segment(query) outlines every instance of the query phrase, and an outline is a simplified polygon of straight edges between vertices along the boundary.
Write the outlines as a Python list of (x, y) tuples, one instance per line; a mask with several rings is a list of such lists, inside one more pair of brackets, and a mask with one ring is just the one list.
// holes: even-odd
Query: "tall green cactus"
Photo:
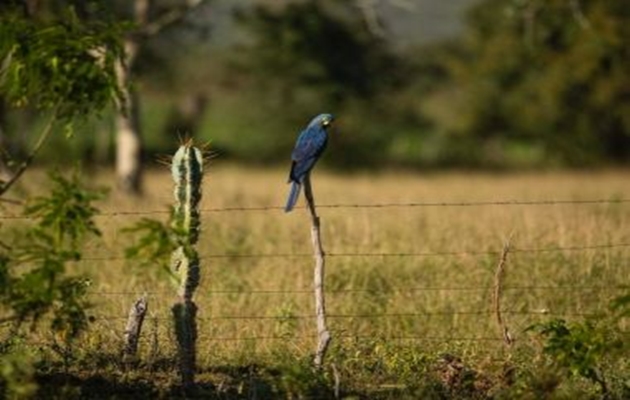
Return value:
[(177, 277), (179, 286), (178, 294), (182, 300), (190, 300), (199, 282), (199, 259), (195, 246), (199, 237), (200, 225), (199, 203), (201, 199), (201, 187), (203, 171), (203, 154), (199, 149), (193, 146), (191, 140), (180, 146), (173, 158), (171, 167), (173, 179), (175, 184), (174, 193), (176, 202), (173, 213), (172, 224), (179, 246), (173, 253), (171, 259), (171, 266)]
[(198, 254), (195, 246), (199, 237), (200, 226), (199, 203), (201, 199), (201, 187), (203, 171), (203, 155), (201, 151), (192, 145), (192, 140), (180, 145), (172, 160), (172, 174), (175, 184), (174, 194), (176, 201), (172, 218), (172, 227), (175, 234), (178, 246), (171, 256), (171, 267), (177, 279), (179, 299), (172, 309), (175, 326), (175, 333), (178, 343), (180, 371), (183, 387), (190, 387), (194, 385), (194, 375), (196, 359), (196, 350), (195, 345), (197, 336), (196, 319), (197, 308), (192, 299), (195, 290), (199, 283), (200, 271)]

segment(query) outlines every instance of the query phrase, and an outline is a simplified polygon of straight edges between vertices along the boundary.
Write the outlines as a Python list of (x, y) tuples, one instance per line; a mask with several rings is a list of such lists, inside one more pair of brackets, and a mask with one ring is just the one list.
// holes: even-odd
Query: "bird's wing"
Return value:
[(292, 154), (292, 160), (298, 162), (311, 158), (316, 158), (323, 150), (326, 144), (326, 139), (327, 137), (325, 131), (321, 128), (308, 128), (302, 132), (298, 138), (297, 142)]

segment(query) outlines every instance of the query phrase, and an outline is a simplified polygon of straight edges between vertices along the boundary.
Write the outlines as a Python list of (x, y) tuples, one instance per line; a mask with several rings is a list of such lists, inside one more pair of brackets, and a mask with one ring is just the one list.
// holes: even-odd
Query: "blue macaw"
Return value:
[(294, 149), (292, 153), (292, 163), (288, 181), (292, 184), (285, 208), (285, 212), (291, 211), (295, 205), (299, 196), (304, 179), (308, 175), (326, 147), (328, 138), (327, 131), (335, 117), (331, 114), (323, 113), (313, 118), (306, 128), (300, 134), (298, 138)]

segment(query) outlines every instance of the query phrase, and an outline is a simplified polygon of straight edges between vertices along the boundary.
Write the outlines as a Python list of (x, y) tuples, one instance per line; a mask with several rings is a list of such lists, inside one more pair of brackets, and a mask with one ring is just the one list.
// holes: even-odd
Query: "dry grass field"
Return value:
[[(448, 351), (495, 378), (508, 363), (531, 359), (540, 345), (526, 327), (555, 317), (575, 322), (606, 311), (610, 300), (627, 292), (630, 284), (630, 203), (579, 203), (585, 200), (617, 200), (630, 198), (628, 171), (521, 173), (517, 174), (384, 172), (335, 175), (322, 169), (314, 171), (313, 184), (322, 226), (322, 241), (327, 254), (325, 282), (328, 322), (333, 338), (326, 362), (336, 369), (325, 368), (325, 382), (338, 381), (342, 391), (373, 397), (396, 398), (402, 393), (414, 399), (409, 382), (423, 378), (416, 368)], [(198, 246), (202, 261), (201, 283), (195, 297), (199, 310), (198, 379), (229, 398), (255, 398), (251, 388), (285, 397), (311, 398), (306, 383), (310, 378), (283, 370), (279, 377), (252, 383), (252, 367), (263, 365), (301, 365), (309, 362), (316, 343), (309, 215), (304, 207), (286, 215), (280, 208), (287, 194), (286, 171), (224, 166), (217, 162), (207, 168), (203, 189), (202, 230)], [(177, 296), (168, 277), (158, 269), (124, 258), (124, 250), (137, 238), (121, 230), (146, 217), (166, 221), (172, 200), (172, 186), (167, 169), (148, 172), (144, 197), (131, 200), (114, 191), (97, 206), (102, 212), (96, 220), (104, 236), (85, 245), (84, 259), (71, 267), (72, 271), (90, 276), (93, 323), (75, 346), (82, 370), (92, 364), (94, 374), (169, 386), (177, 381), (174, 366), (157, 368), (158, 363), (173, 359), (174, 350), (170, 308)], [(142, 368), (124, 373), (96, 356), (114, 360), (121, 345), (126, 315), (133, 301), (144, 293), (149, 300), (149, 312), (139, 348)], [(504, 242), (512, 237), (502, 282), (501, 311), (515, 344), (505, 345), (497, 324), (493, 299), (496, 272)], [(104, 185), (111, 181), (111, 175), (93, 174), (91, 181)], [(528, 204), (500, 204), (504, 201), (520, 201)], [(35, 188), (24, 188), (24, 193), (35, 194)], [(575, 202), (540, 204), (550, 200)]]

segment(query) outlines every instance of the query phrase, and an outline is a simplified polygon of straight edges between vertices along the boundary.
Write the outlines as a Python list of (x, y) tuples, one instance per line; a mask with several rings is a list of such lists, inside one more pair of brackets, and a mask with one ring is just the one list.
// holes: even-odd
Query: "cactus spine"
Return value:
[(171, 256), (171, 266), (177, 279), (178, 291), (178, 300), (172, 309), (175, 326), (175, 332), (178, 343), (179, 360), (182, 383), (185, 388), (190, 387), (194, 384), (194, 376), (196, 353), (195, 345), (197, 336), (196, 319), (197, 308), (192, 299), (194, 292), (198, 285), (200, 276), (199, 259), (195, 246), (199, 237), (200, 226), (199, 203), (201, 199), (201, 186), (203, 171), (203, 155), (201, 151), (192, 145), (192, 141), (188, 141), (180, 146), (173, 158), (171, 167), (173, 179), (175, 183), (174, 194), (176, 202), (173, 210), (172, 227), (176, 237), (178, 246)]

